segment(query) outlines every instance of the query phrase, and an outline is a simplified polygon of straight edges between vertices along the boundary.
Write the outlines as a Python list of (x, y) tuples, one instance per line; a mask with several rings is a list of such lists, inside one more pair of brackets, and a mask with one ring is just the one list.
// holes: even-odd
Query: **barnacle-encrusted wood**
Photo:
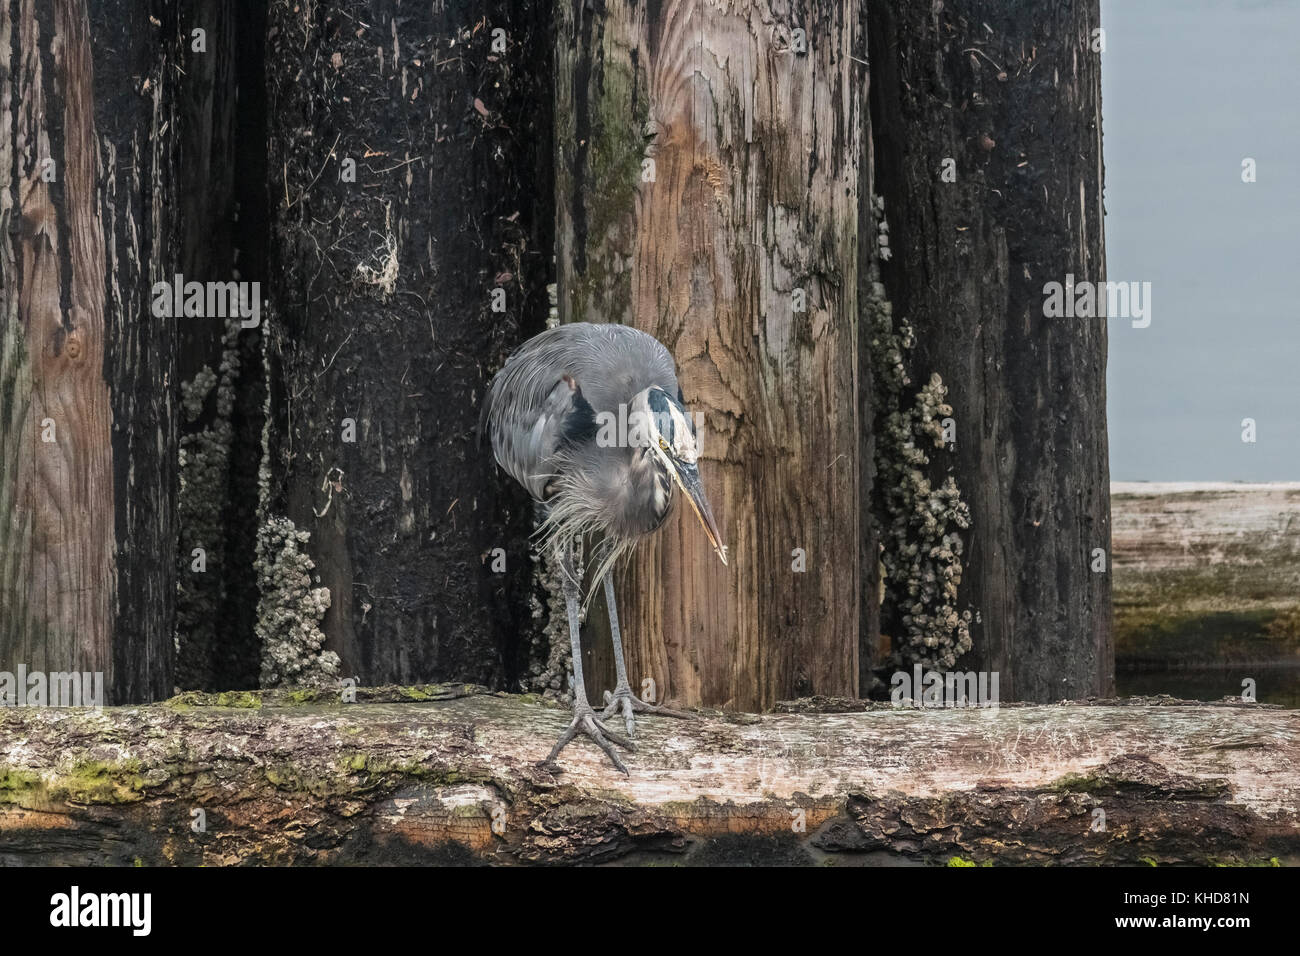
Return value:
[[(881, 598), (887, 618), (885, 632), (896, 638), (895, 648), (907, 660), (946, 670), (971, 648), (971, 610), (958, 608), (958, 597), (962, 576), (963, 532), (970, 527), (970, 513), (951, 475), (939, 482), (930, 480), (931, 453), (946, 446), (944, 422), (952, 420), (953, 408), (945, 402), (946, 390), (937, 372), (917, 390), (906, 373), (906, 357), (914, 345), (914, 331), (904, 318), (895, 318), (874, 264), (863, 300), (868, 350), (873, 362), (874, 408), (877, 430), (875, 447), (876, 487), (878, 493), (882, 578)], [(883, 203), (876, 199), (883, 225)]]
[[(227, 319), (220, 346), (221, 359), (215, 372), (204, 364), (189, 381), (182, 381), (180, 389), (183, 425), (178, 459), (179, 483), (177, 506), (180, 529), (179, 553), (181, 566), (190, 569), (178, 580), (176, 642), (176, 686), (187, 688), (221, 686), (215, 682), (220, 657), (232, 655), (233, 648), (221, 646), (217, 636), (222, 625), (225, 595), (220, 565), (225, 557), (227, 496), (231, 477), (231, 456), (235, 435), (231, 420), (240, 368), (240, 319)], [(204, 571), (196, 573), (192, 560), (195, 548), (204, 549)], [(207, 555), (212, 555), (212, 574), (207, 566)]]
[(1114, 686), (1111, 639), (1109, 488), (1105, 387), (1107, 320), (1045, 318), (1042, 287), (1049, 281), (1105, 281), (1102, 187), (1100, 12), (1098, 1), (889, 0), (867, 3), (875, 189), (885, 200), (892, 254), (879, 268), (894, 313), (916, 331), (909, 367), (918, 386), (938, 372), (955, 422), (955, 440), (947, 450), (932, 449), (926, 476), (935, 489), (951, 476), (970, 512), (970, 530), (963, 530), (962, 575), (957, 608), (973, 610), (967, 666), (1000, 673), (1003, 696), (1042, 701), (1106, 692)]
[(316, 685), (336, 682), (340, 662), (336, 653), (324, 649), (325, 636), (318, 625), (332, 601), (329, 589), (312, 586), (313, 563), (301, 549), (309, 539), (309, 533), (297, 529), (288, 518), (269, 518), (258, 531), (256, 566), (261, 597), (258, 606), (257, 632), (262, 645), (260, 682), (265, 688), (283, 684)]
[(91, 711), (0, 709), (0, 863), (306, 863), (652, 861), (809, 863), (901, 860), (1102, 863), (1255, 863), (1300, 861), (1300, 713), (1251, 705), (1182, 705), (1164, 699), (1072, 705), (919, 711), (849, 700), (804, 699), (765, 716), (709, 714), (695, 721), (645, 722), (628, 778), (613, 772), (595, 747), (571, 746), (560, 776), (536, 768), (569, 713), (533, 698), (490, 694), (471, 686), (361, 688), (355, 704), (340, 703), (337, 691), (290, 690), (183, 696), (161, 705)]

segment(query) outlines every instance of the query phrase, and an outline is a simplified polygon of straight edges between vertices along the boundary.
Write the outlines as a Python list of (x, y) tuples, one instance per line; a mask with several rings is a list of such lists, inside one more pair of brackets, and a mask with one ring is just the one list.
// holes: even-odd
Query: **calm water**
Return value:
[(1218, 700), (1227, 695), (1238, 696), (1242, 693), (1242, 681), (1247, 678), (1255, 680), (1255, 695), (1258, 702), (1279, 704), (1292, 708), (1300, 708), (1300, 666), (1283, 665), (1279, 666), (1236, 666), (1221, 670), (1202, 670), (1117, 672), (1117, 692), (1120, 696), (1168, 694), (1178, 698), (1209, 701)]
[[(1300, 359), (1300, 341), (1295, 322), (1295, 263), (1300, 260), (1300, 235), (1294, 227), (1300, 196), (1294, 157), (1300, 156), (1300, 123), (1295, 122), (1300, 70), (1295, 41), (1300, 34), (1300, 4), (1292, 0), (1102, 0), (1101, 23), (1107, 34), (1101, 75), (1105, 163), (1106, 279), (1152, 282), (1151, 326), (1133, 329), (1131, 321), (1109, 320), (1108, 392), (1111, 475), (1118, 480), (1203, 479), (1288, 480), (1300, 473), (1300, 416), (1295, 415), (1295, 368)], [(1243, 444), (1234, 425), (1247, 415), (1258, 418), (1259, 442)], [(1257, 182), (1242, 183), (1242, 160), (1248, 157), (1257, 161)]]

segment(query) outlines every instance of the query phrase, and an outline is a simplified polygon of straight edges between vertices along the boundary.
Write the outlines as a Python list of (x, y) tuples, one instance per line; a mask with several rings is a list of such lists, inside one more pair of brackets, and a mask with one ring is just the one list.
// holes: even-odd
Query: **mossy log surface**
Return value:
[(1119, 482), (1112, 485), (1116, 652), (1118, 666), (1134, 669), (1224, 668), (1232, 665), (1300, 663), (1300, 483), (1154, 482)]
[(355, 704), (316, 690), (181, 696), (163, 704), (101, 710), (0, 710), (0, 863), (146, 864), (551, 863), (555, 862), (876, 864), (945, 862), (949, 857), (1003, 863), (1259, 863), (1300, 861), (1300, 713), (1255, 704), (1194, 705), (1164, 699), (927, 711), (832, 699), (795, 702), (764, 716), (705, 713), (690, 721), (645, 717), (626, 778), (583, 740), (565, 750), (558, 775), (536, 766), (567, 721), (567, 712), (534, 698), (494, 694), (466, 684), (360, 690)]

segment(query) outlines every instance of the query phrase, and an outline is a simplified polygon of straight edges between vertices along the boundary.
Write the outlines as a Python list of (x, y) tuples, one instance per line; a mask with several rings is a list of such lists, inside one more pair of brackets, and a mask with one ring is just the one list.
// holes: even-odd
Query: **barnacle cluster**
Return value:
[[(527, 676), (523, 680), (523, 689), (570, 703), (573, 696), (569, 678), (572, 657), (566, 603), (563, 591), (563, 571), (553, 547), (533, 547), (530, 553), (534, 566), (534, 580), (538, 585), (532, 597), (532, 618), (540, 623), (529, 649), (530, 663)], [(584, 619), (585, 607), (580, 604), (580, 621)]]
[[(572, 695), (569, 679), (572, 658), (566, 603), (563, 591), (563, 572), (553, 547), (542, 546), (540, 536), (535, 535), (529, 556), (534, 566), (533, 578), (535, 586), (531, 600), (531, 616), (538, 624), (528, 652), (530, 663), (527, 675), (522, 680), (523, 689), (569, 702)], [(552, 328), (559, 324), (557, 285), (553, 283), (546, 286), (550, 303), (547, 328)], [(585, 604), (580, 607), (580, 620), (585, 614)]]
[(299, 548), (310, 538), (309, 532), (297, 530), (293, 522), (285, 517), (271, 517), (262, 524), (257, 534), (255, 567), (260, 594), (256, 630), (262, 646), (260, 683), (264, 688), (281, 685), (326, 686), (337, 682), (340, 660), (335, 652), (322, 650), (326, 639), (318, 625), (331, 603), (329, 588), (312, 587), (314, 564)]
[(864, 307), (874, 363), (875, 389), (880, 413), (876, 450), (877, 485), (881, 494), (880, 533), (885, 597), (881, 615), (901, 630), (896, 646), (904, 659), (930, 667), (946, 669), (971, 647), (971, 611), (957, 611), (958, 587), (961, 581), (963, 542), (960, 532), (970, 527), (970, 513), (951, 475), (936, 487), (931, 479), (928, 449), (945, 447), (943, 419), (953, 415), (942, 379), (936, 372), (911, 396), (906, 358), (914, 343), (914, 332), (906, 319), (896, 319), (874, 263)]
[(331, 686), (337, 683), (341, 660), (335, 652), (323, 650), (326, 637), (318, 625), (332, 602), (329, 588), (312, 586), (314, 564), (301, 548), (310, 538), (310, 532), (297, 529), (292, 519), (272, 514), (271, 435), (270, 336), (262, 336), (262, 366), (268, 378), (261, 439), (262, 451), (258, 475), (258, 515), (260, 523), (255, 545), (255, 569), (259, 594), (256, 633), (261, 645), (260, 683), (264, 688), (280, 685)]
[(192, 380), (181, 384), (181, 402), (185, 426), (192, 428), (202, 416), (210, 396), (215, 392), (215, 409), (210, 422), (195, 430), (187, 430), (180, 439), (178, 512), (180, 537), (175, 644), (177, 653), (177, 685), (184, 689), (208, 687), (211, 676), (211, 658), (216, 642), (216, 627), (224, 577), (218, 567), (201, 573), (191, 570), (193, 549), (202, 547), (209, 561), (222, 555), (225, 538), (222, 510), (227, 496), (230, 451), (233, 438), (231, 415), (235, 400), (234, 385), (240, 369), (238, 350), (239, 319), (231, 319), (226, 322), (221, 363), (217, 372), (205, 365)]

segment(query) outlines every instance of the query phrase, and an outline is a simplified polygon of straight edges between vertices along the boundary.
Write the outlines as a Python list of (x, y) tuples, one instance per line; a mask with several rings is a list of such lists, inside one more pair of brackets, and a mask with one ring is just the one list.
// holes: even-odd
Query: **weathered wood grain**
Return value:
[(0, 7), (0, 412), (0, 669), (103, 672), (110, 700), (157, 699), (170, 691), (174, 595), (175, 378), (171, 322), (148, 310), (150, 281), (164, 272), (170, 251), (172, 217), (164, 201), (172, 170), (170, 81), (177, 37), (174, 16), (150, 19), (147, 7), (119, 0), (25, 0)]
[[(630, 323), (657, 336), (676, 356), (688, 405), (702, 416), (702, 473), (730, 549), (730, 568), (713, 557), (689, 510), (682, 508), (640, 551), (617, 580), (632, 683), (651, 677), (665, 699), (753, 710), (804, 693), (855, 694), (858, 678), (859, 427), (857, 401), (857, 231), (865, 72), (852, 56), (862, 44), (855, 0), (820, 0), (796, 11), (766, 4), (718, 4), (689, 0), (645, 6), (613, 0), (595, 5), (557, 3), (557, 212), (559, 309), (562, 320)], [(609, 636), (600, 626), (587, 639), (601, 656)], [(806, 553), (806, 573), (793, 570), (796, 548)], [(796, 289), (807, 295), (805, 310), (796, 307)], [(593, 686), (612, 680), (597, 668)]]
[(105, 285), (106, 358), (103, 373), (110, 390), (112, 425), (113, 497), (94, 507), (112, 514), (116, 568), (111, 701), (123, 703), (159, 700), (172, 693), (175, 628), (177, 508), (177, 327), (174, 319), (152, 313), (152, 284), (171, 275), (180, 233), (203, 227), (180, 216), (171, 200), (176, 182), (176, 81), (184, 57), (179, 45), (190, 26), (174, 5), (154, 12), (133, 0), (89, 0), (88, 7), (93, 58), (95, 122), (102, 167), (95, 195), (101, 214), (105, 272), (94, 280)]
[[(625, 779), (590, 745), (566, 749), (559, 776), (536, 767), (567, 718), (567, 709), (456, 685), (363, 689), (353, 705), (319, 692), (184, 696), (166, 704), (88, 712), (0, 710), (0, 862), (147, 864), (478, 862), (500, 863), (758, 859), (783, 862), (941, 862), (950, 854), (997, 863), (1197, 863), (1300, 859), (1300, 713), (1247, 705), (1183, 705), (1161, 700), (992, 709), (914, 710), (849, 701), (812, 702), (842, 711), (745, 716), (707, 713), (692, 721), (646, 719)], [(204, 812), (205, 830), (193, 830), (196, 809)]]
[(101, 171), (95, 125), (89, 26), (84, 5), (74, 0), (24, 1), (5, 9), (3, 55), (9, 61), (1, 82), (6, 142), (3, 169), (4, 314), (3, 353), (0, 357), (4, 450), (0, 489), (0, 664), (26, 663), (32, 669), (112, 672), (112, 636), (115, 617), (114, 486), (109, 388), (105, 378), (105, 242), (97, 195)]

